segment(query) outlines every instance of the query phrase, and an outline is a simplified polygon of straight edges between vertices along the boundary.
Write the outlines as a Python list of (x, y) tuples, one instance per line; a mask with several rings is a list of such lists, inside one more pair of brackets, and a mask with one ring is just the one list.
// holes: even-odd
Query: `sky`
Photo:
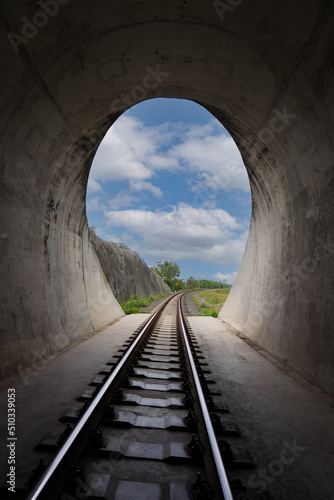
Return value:
[(191, 101), (174, 99), (152, 99), (136, 105), (129, 109), (114, 123), (99, 146), (92, 164), (87, 189), (87, 214), (89, 226), (94, 226), (98, 236), (106, 240), (124, 243), (139, 254), (150, 267), (158, 261), (168, 260), (179, 264), (181, 278), (206, 279), (233, 283), (246, 245), (251, 215), (251, 199), (248, 177), (240, 154), (233, 140), (220, 123), (203, 107)]

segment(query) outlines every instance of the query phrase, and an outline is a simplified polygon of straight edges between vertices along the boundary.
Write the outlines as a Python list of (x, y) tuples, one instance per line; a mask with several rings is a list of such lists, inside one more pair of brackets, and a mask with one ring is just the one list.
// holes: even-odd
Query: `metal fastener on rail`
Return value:
[[(88, 438), (91, 429), (87, 430), (88, 425), (93, 415), (100, 403), (108, 393), (109, 388), (123, 367), (140, 340), (164, 307), (168, 301), (165, 301), (151, 317), (142, 329), (132, 344), (126, 350), (113, 370), (110, 376), (99, 392), (89, 405), (74, 429), (62, 446), (40, 479), (35, 486), (28, 500), (49, 500), (57, 497), (56, 492), (57, 482), (52, 478), (57, 470), (66, 466), (70, 461), (68, 455), (73, 452), (73, 444), (80, 441), (82, 435)], [(98, 419), (94, 417), (96, 421)]]
[(178, 306), (180, 320), (180, 324), (189, 358), (192, 371), (201, 408), (207, 431), (215, 464), (221, 487), (225, 500), (233, 500), (233, 497), (222, 459), (209, 413), (206, 404), (199, 377), (198, 378), (196, 367), (192, 355), (184, 324), (181, 307), (181, 300)]

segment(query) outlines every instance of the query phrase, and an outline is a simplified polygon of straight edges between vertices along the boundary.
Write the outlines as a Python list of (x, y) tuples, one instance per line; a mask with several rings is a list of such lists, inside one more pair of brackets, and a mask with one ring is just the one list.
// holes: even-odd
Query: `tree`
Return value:
[(192, 277), (188, 278), (186, 284), (187, 288), (191, 289), (195, 289), (199, 288), (199, 282), (191, 276)]
[(180, 274), (180, 270), (177, 264), (170, 261), (165, 260), (164, 262), (160, 261), (156, 261), (157, 266), (152, 266), (152, 270), (162, 278), (168, 285), (173, 291), (177, 288), (176, 285), (177, 279)]
[(227, 288), (230, 286), (226, 284), (226, 280), (223, 280), (223, 282), (219, 281), (214, 281), (205, 279), (201, 279), (200, 281), (199, 279), (199, 287), (204, 289), (216, 289)]

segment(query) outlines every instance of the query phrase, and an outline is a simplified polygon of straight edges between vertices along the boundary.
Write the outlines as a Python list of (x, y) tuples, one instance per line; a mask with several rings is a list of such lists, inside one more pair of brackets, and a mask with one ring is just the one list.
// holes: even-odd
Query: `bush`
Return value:
[(138, 297), (140, 298), (134, 299), (134, 301), (135, 305), (139, 308), (147, 307), (147, 306), (153, 301), (148, 298), (144, 298)]
[(147, 298), (143, 297), (138, 297), (138, 294), (131, 295), (128, 301), (123, 301), (117, 300), (126, 314), (145, 313), (139, 309), (149, 306), (153, 301), (166, 296), (161, 293)]
[(213, 308), (206, 306), (205, 307), (201, 306), (200, 305), (200, 309), (203, 315), (205, 316), (209, 316), (216, 317), (218, 316), (218, 312)]

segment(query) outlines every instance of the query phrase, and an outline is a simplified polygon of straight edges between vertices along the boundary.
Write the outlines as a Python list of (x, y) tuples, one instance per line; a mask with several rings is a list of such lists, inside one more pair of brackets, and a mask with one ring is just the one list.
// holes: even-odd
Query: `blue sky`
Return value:
[(248, 177), (239, 152), (232, 139), (220, 123), (203, 107), (191, 101), (172, 99), (152, 99), (136, 105), (124, 113), (109, 130), (96, 153), (89, 177), (87, 193), (87, 213), (89, 225), (97, 227), (96, 232), (102, 239), (125, 243), (136, 252), (151, 266), (160, 260), (171, 260), (179, 265), (182, 278), (195, 277), (233, 282), (240, 263), (247, 239), (251, 210), (251, 199)]

